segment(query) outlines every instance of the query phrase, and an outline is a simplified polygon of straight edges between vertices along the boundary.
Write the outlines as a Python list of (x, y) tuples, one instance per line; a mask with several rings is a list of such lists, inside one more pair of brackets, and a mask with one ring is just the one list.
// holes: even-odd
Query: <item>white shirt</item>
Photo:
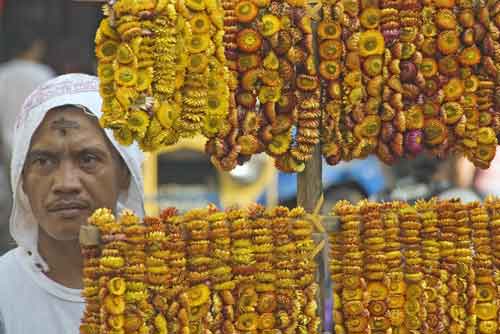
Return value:
[(482, 199), (475, 192), (470, 189), (464, 188), (452, 188), (438, 195), (439, 199), (448, 200), (454, 199), (456, 198), (460, 199), (463, 203), (468, 203), (476, 201), (480, 201)]
[(58, 334), (79, 333), (79, 328), (85, 305), (80, 289), (73, 289), (65, 287), (53, 281), (40, 271), (34, 270), (30, 257), (22, 248), (17, 248), (10, 251), (0, 258), (0, 321), (3, 317), (4, 332), (0, 323), (0, 334), (28, 334), (43, 333)]
[(21, 60), (12, 60), (0, 65), (0, 125), (1, 134), (5, 152), (10, 156), (11, 155), (13, 132), (16, 119), (26, 98), (30, 95), (33, 90), (41, 84), (52, 78), (55, 74), (48, 66), (27, 61)]

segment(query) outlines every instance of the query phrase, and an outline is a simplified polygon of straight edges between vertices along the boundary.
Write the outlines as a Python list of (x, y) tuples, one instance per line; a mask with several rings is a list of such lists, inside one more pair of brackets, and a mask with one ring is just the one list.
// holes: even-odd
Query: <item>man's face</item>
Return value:
[(32, 137), (29, 151), (23, 168), (23, 188), (30, 202), (35, 218), (45, 233), (56, 240), (73, 240), (78, 238), (79, 228), (96, 209), (103, 207), (115, 209), (119, 193), (128, 187), (130, 179), (128, 170), (98, 124), (97, 120), (90, 117), (77, 108), (72, 106), (59, 108), (49, 111), (41, 124)]

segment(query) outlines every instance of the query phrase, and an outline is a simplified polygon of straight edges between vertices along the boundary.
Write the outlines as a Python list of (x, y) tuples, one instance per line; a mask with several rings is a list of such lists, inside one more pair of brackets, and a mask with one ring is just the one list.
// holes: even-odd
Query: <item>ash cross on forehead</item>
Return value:
[(65, 136), (67, 132), (65, 132), (69, 129), (79, 129), (80, 127), (79, 123), (78, 122), (64, 119), (64, 117), (60, 117), (60, 118), (56, 120), (51, 123), (51, 129), (58, 131), (62, 136)]

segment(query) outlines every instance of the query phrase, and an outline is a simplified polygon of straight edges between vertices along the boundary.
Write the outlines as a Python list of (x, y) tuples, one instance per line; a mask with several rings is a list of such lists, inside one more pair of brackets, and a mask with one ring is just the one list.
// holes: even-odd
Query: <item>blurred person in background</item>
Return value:
[(465, 202), (477, 201), (481, 199), (474, 186), (475, 166), (464, 157), (452, 156), (442, 159), (421, 155), (413, 159), (405, 159), (400, 161), (392, 167), (393, 181), (391, 187), (371, 199), (389, 201), (396, 200), (407, 201), (412, 203), (420, 199), (429, 199), (433, 197), (444, 199), (458, 198)]
[(448, 180), (448, 187), (440, 192), (437, 196), (441, 199), (449, 199), (458, 198), (465, 202), (469, 202), (481, 200), (481, 197), (474, 184), (474, 181), (476, 173), (476, 169), (472, 162), (469, 161), (466, 157), (460, 156), (454, 156), (447, 159), (444, 166), (439, 170), (440, 174), (436, 175), (444, 180)]
[(48, 15), (44, 1), (22, 0), (10, 0), (5, 3), (2, 19), (3, 26), (1, 38), (8, 60), (0, 65), (0, 125), (0, 249), (0, 254), (9, 249), (12, 241), (9, 236), (7, 220), (12, 203), (10, 193), (10, 186), (8, 180), (11, 151), (13, 144), (13, 132), (16, 116), (20, 112), (23, 102), (34, 89), (42, 83), (54, 76), (54, 72), (42, 62), (46, 54), (48, 32), (47, 27)]
[(475, 186), (479, 192), (482, 196), (493, 195), (500, 196), (500, 149), (497, 149), (495, 158), (493, 160), (489, 168), (484, 170), (478, 168), (474, 181)]
[(93, 58), (87, 53), (82, 51), (82, 41), (75, 38), (67, 37), (67, 38), (60, 40), (51, 47), (48, 51), (48, 63), (57, 75), (72, 73), (82, 73), (94, 75), (96, 72), (96, 65)]
[(49, 17), (43, 1), (15, 0), (9, 0), (6, 4), (4, 16), (4, 27), (5, 45), (8, 61), (0, 65), (0, 102), (0, 125), (2, 145), (2, 154), (5, 159), (10, 159), (12, 146), (13, 128), (17, 114), (20, 112), (23, 101), (35, 88), (55, 75), (54, 71), (48, 66), (43, 64), (47, 49), (47, 39), (49, 34), (47, 29)]

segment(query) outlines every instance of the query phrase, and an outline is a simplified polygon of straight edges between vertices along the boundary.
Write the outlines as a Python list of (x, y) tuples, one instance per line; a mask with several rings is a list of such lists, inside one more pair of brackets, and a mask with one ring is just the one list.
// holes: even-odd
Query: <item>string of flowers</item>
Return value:
[[(361, 202), (355, 205), (344, 202), (338, 203), (333, 213), (340, 219), (340, 231), (330, 233), (336, 236), (330, 238), (332, 254), (330, 265), (332, 276), (339, 284), (334, 289), (333, 311), (336, 329), (342, 332), (388, 331), (401, 332), (405, 331), (462, 333), (467, 332), (496, 333), (498, 328), (498, 306), (496, 245), (493, 241), (496, 229), (499, 203), (497, 198), (489, 197), (484, 205), (477, 202), (466, 204), (457, 200), (445, 201), (434, 199), (427, 201), (420, 200), (414, 205), (396, 202), (380, 203)], [(387, 272), (382, 282), (377, 281), (378, 272), (386, 264)], [(382, 218), (385, 233), (381, 232), (378, 221)], [(377, 253), (379, 248), (384, 251), (385, 261)]]

